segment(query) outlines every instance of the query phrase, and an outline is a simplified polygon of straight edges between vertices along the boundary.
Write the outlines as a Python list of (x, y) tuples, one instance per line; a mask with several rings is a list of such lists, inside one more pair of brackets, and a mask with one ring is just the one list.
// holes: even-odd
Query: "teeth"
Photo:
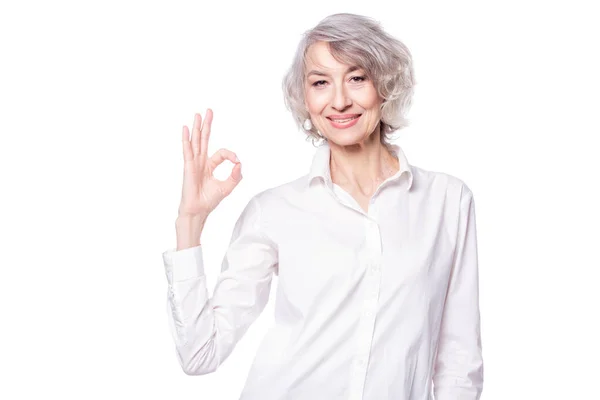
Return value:
[(354, 117), (347, 119), (339, 120), (341, 119), (331, 119), (334, 121), (340, 123), (344, 123), (352, 120), (358, 118), (358, 116), (355, 117)]

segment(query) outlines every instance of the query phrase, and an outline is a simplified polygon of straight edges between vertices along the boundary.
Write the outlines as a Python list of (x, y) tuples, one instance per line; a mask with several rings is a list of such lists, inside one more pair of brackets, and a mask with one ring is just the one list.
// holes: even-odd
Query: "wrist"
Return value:
[(205, 222), (208, 216), (200, 215), (201, 214), (195, 215), (193, 215), (179, 214), (176, 219), (175, 224), (176, 222), (176, 226), (183, 226), (181, 227), (191, 226), (204, 225)]
[(205, 224), (206, 218), (201, 216), (195, 216), (191, 217), (185, 216), (179, 216), (175, 221), (177, 244), (177, 250), (179, 250), (200, 245), (200, 237)]

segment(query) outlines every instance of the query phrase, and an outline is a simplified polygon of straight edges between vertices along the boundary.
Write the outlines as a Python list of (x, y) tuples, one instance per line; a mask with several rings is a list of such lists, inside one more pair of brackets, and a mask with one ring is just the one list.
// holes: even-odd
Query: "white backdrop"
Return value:
[[(136, 399), (149, 398), (237, 400), (259, 342), (272, 318), (274, 298), (219, 370), (211, 375), (189, 377), (180, 369), (168, 329), (166, 311), (167, 284), (160, 253), (175, 246), (175, 224), (182, 183), (181, 127), (192, 124), (194, 112), (215, 111), (209, 154), (224, 146), (236, 152), (242, 161), (244, 180), (210, 217), (202, 236), (209, 289), (211, 293), (235, 222), (245, 204), (256, 193), (306, 174), (315, 148), (296, 129), (282, 99), (281, 81), (303, 32), (331, 13), (350, 12), (372, 16), (410, 48), (415, 62), (416, 92), (409, 116), (411, 124), (397, 139), (413, 165), (458, 176), (473, 190), (477, 212), (485, 383), (482, 400), (577, 399), (597, 397), (599, 345), (598, 310), (599, 235), (598, 151), (600, 91), (598, 41), (600, 29), (590, 1), (343, 1), (261, 2), (7, 1), (0, 4), (0, 86), (1, 262), (0, 399)], [(228, 176), (232, 163), (220, 168), (220, 177)]]

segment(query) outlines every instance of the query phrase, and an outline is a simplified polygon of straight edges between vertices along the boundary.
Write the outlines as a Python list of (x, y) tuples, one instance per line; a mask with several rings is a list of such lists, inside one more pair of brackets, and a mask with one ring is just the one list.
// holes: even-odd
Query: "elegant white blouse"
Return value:
[(330, 400), (337, 399), (392, 400), (463, 400), (480, 399), (483, 382), (483, 363), (481, 346), (475, 206), (471, 190), (458, 178), (445, 173), (429, 171), (409, 164), (401, 147), (393, 144), (393, 152), (399, 161), (400, 170), (377, 187), (365, 212), (352, 196), (331, 181), (329, 166), (330, 148), (325, 142), (316, 151), (309, 173), (295, 180), (259, 193), (250, 200), (236, 223), (212, 297), (208, 295), (201, 246), (177, 251), (173, 248), (164, 252), (163, 257), (168, 284), (168, 319), (181, 368), (190, 376), (212, 373), (225, 361), (248, 328), (263, 310), (268, 300), (273, 276), (278, 276), (273, 325), (262, 340), (239, 400)]

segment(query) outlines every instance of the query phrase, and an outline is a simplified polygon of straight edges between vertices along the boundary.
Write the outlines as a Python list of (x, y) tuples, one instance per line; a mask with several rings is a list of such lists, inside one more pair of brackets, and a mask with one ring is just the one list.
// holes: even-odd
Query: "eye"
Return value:
[(321, 86), (327, 82), (323, 80), (320, 80), (315, 82), (311, 85), (316, 87)]
[(354, 81), (352, 82), (362, 82), (366, 80), (366, 76), (355, 76), (350, 79)]

